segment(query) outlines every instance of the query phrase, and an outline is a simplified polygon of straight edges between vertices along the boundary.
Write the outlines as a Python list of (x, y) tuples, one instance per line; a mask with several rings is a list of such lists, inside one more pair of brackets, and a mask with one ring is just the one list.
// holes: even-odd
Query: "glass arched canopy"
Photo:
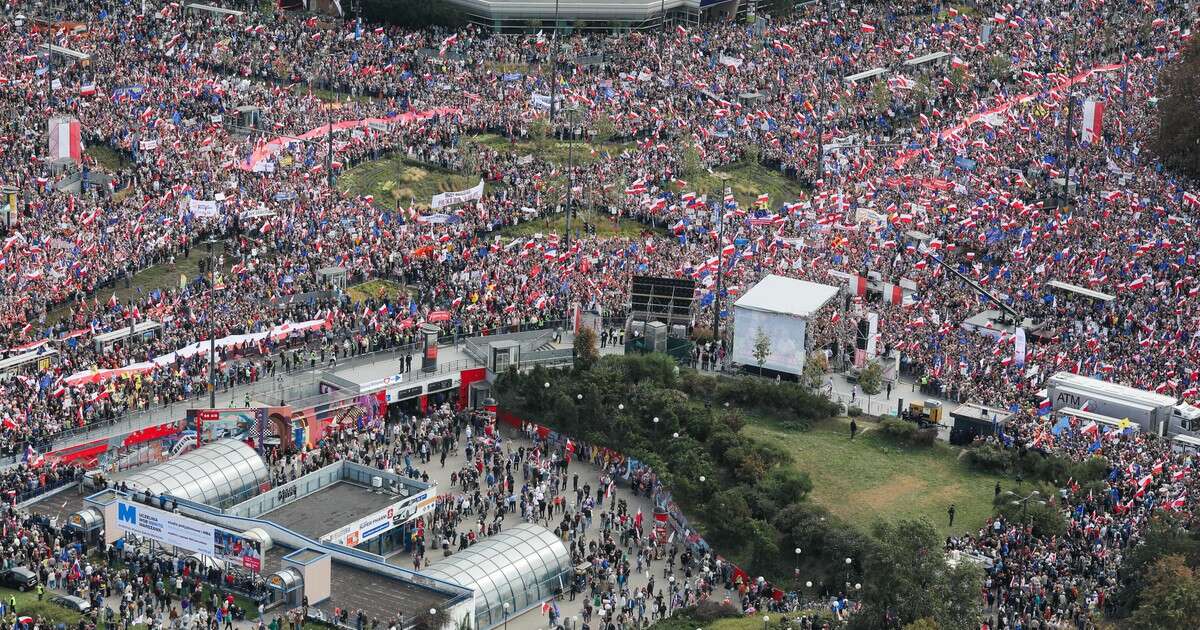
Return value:
[(269, 473), (266, 464), (253, 448), (238, 440), (219, 440), (132, 475), (122, 480), (130, 489), (143, 493), (148, 491), (155, 496), (164, 495), (215, 506), (230, 498), (242, 498), (268, 481)]
[(509, 603), (509, 614), (513, 615), (550, 598), (569, 587), (571, 576), (570, 556), (566, 546), (552, 531), (538, 525), (523, 523), (512, 527), (424, 570), (422, 574), (473, 589), (476, 595), (476, 628), (487, 628), (503, 623), (505, 618), (504, 603)]

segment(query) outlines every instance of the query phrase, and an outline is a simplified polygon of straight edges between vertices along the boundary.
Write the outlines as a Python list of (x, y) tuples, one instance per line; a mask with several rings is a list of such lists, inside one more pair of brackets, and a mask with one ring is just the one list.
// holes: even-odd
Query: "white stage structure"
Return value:
[(802, 373), (807, 354), (806, 336), (808, 320), (840, 292), (837, 287), (769, 274), (734, 303), (734, 338), (732, 360), (743, 365), (757, 367), (758, 363), (754, 356), (755, 341), (760, 330), (769, 338), (771, 351), (762, 368), (798, 375)]

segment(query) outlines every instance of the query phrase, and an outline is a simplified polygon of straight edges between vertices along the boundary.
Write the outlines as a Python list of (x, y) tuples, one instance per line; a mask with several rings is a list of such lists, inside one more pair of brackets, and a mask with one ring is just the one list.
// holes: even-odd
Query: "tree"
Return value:
[(852, 621), (851, 628), (882, 628), (889, 613), (897, 618), (900, 623), (911, 623), (925, 618), (940, 628), (978, 628), (981, 615), (981, 603), (978, 596), (982, 573), (977, 566), (965, 561), (953, 567), (947, 564), (942, 540), (927, 519), (876, 523), (874, 530), (877, 545), (863, 560), (862, 572), (866, 579), (862, 597), (864, 608)]
[(770, 337), (759, 327), (756, 332), (753, 349), (752, 353), (757, 363), (760, 375), (761, 375), (763, 367), (767, 359), (772, 354)]
[(573, 346), (577, 365), (582, 368), (590, 368), (599, 358), (599, 354), (597, 348), (597, 337), (595, 331), (589, 327), (581, 327), (580, 331), (575, 335)]
[(1163, 95), (1157, 103), (1159, 126), (1151, 145), (1152, 149), (1165, 166), (1176, 169), (1193, 178), (1200, 178), (1200, 150), (1196, 150), (1200, 142), (1200, 118), (1195, 114), (1200, 105), (1200, 45), (1193, 43), (1185, 49), (1180, 61), (1172, 65), (1162, 76)]
[(690, 180), (698, 175), (703, 167), (702, 159), (698, 150), (694, 145), (688, 145), (681, 151), (680, 164), (681, 174), (684, 179)]
[(824, 375), (828, 369), (828, 359), (823, 351), (815, 351), (809, 355), (804, 367), (802, 376), (804, 385), (810, 389), (816, 391), (822, 386)]
[(904, 626), (902, 630), (941, 630), (941, 628), (937, 622), (930, 618), (922, 618)]
[(530, 136), (535, 140), (541, 141), (546, 139), (549, 134), (549, 123), (547, 118), (541, 118), (539, 117), (530, 124)]
[(615, 126), (610, 116), (606, 114), (598, 114), (593, 124), (593, 129), (595, 132), (595, 141), (599, 143), (609, 142), (615, 134)]
[(868, 414), (870, 407), (870, 397), (880, 393), (883, 382), (882, 368), (877, 361), (870, 361), (860, 372), (858, 376), (858, 384), (864, 394), (868, 396)]
[(747, 163), (752, 165), (760, 163), (762, 153), (761, 146), (756, 142), (751, 142), (744, 147), (742, 151), (742, 160)]
[(1132, 628), (1155, 628), (1163, 630), (1184, 630), (1195, 628), (1200, 615), (1200, 577), (1188, 566), (1184, 557), (1177, 555), (1168, 555), (1157, 560), (1149, 569), (1147, 576), (1147, 586), (1144, 592), (1143, 603), (1134, 613), (1130, 620)]
[(960, 89), (966, 86), (969, 76), (964, 67), (953, 67), (949, 74), (949, 78), (952, 85), (956, 88)]
[(1011, 71), (1012, 62), (1009, 56), (1001, 54), (996, 54), (989, 58), (988, 62), (991, 79), (1003, 81), (1007, 78)]
[(447, 626), (450, 622), (450, 615), (445, 609), (437, 609), (422, 610), (412, 621), (415, 630), (441, 630)]
[(1113, 602), (1117, 617), (1127, 616), (1147, 601), (1150, 568), (1160, 559), (1167, 556), (1177, 556), (1187, 558), (1193, 566), (1200, 565), (1200, 544), (1195, 535), (1185, 529), (1183, 521), (1179, 517), (1159, 511), (1149, 522), (1142, 536), (1142, 543), (1126, 551), (1120, 569), (1122, 587), (1114, 595)]
[(876, 113), (882, 114), (889, 109), (892, 99), (892, 95), (887, 85), (884, 81), (876, 81), (872, 88), (871, 99), (874, 105)]

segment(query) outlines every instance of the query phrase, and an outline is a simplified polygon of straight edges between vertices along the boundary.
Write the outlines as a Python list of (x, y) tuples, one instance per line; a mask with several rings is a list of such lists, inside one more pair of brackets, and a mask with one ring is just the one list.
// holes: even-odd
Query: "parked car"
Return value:
[(79, 597), (67, 595), (60, 596), (56, 595), (49, 598), (50, 603), (56, 605), (81, 613), (88, 613), (92, 607), (90, 601)]
[(36, 586), (38, 580), (36, 574), (27, 569), (19, 567), (15, 567), (0, 572), (0, 585), (23, 592), (32, 589)]

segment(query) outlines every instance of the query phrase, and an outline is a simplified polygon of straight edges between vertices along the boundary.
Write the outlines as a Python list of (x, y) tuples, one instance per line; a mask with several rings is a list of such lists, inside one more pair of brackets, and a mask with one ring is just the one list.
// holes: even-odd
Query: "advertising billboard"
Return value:
[(322, 541), (331, 542), (348, 547), (355, 547), (432, 510), (436, 501), (436, 487), (424, 490), (420, 493), (397, 502), (387, 507), (358, 519), (354, 522), (321, 537)]
[(117, 504), (116, 525), (119, 530), (148, 538), (164, 545), (168, 545), (223, 561), (232, 563), (255, 572), (261, 571), (262, 554), (261, 543), (232, 532), (182, 515), (169, 512), (146, 505), (118, 499)]

